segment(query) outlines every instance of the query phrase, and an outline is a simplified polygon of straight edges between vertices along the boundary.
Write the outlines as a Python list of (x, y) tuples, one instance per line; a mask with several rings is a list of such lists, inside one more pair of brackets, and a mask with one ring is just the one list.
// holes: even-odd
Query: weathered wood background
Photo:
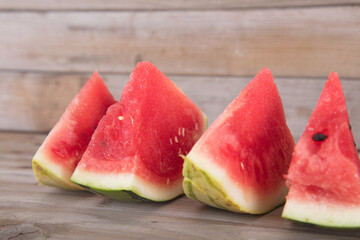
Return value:
[(194, 238), (201, 239), (290, 239), (302, 239), (310, 237), (319, 239), (360, 238), (360, 232), (352, 231), (336, 232), (292, 223), (280, 218), (281, 208), (264, 216), (252, 216), (229, 213), (205, 207), (185, 198), (181, 198), (164, 205), (152, 204), (148, 205), (121, 203), (104, 199), (90, 194), (61, 191), (36, 185), (31, 169), (31, 158), (47, 133), (58, 119), (72, 98), (95, 69), (99, 70), (114, 96), (119, 99), (123, 88), (136, 62), (144, 60), (151, 61), (174, 81), (208, 116), (211, 123), (259, 70), (265, 66), (271, 69), (283, 100), (288, 124), (296, 140), (299, 138), (315, 105), (330, 71), (337, 71), (341, 78), (356, 142), (360, 143), (360, 0), (304, 0), (286, 1), (218, 0), (198, 1), (180, 0), (168, 1), (162, 0), (106, 1), (94, 0), (64, 1), (46, 0), (0, 0), (0, 209), (0, 239), (56, 238), (73, 239), (93, 239), (116, 238), (120, 232), (123, 239), (166, 238), (173, 235), (174, 239)]
[(360, 47), (360, 1), (255, 1), (68, 1), (0, 1), (0, 97), (0, 130), (46, 132), (53, 126), (71, 99), (94, 70), (98, 69), (117, 98), (137, 61), (150, 60), (180, 86), (204, 111), (212, 122), (260, 69), (266, 66), (272, 70), (282, 96), (289, 125), (295, 138), (299, 138), (314, 107), (330, 71), (337, 71), (342, 79), (356, 141), (360, 139), (360, 111), (357, 106), (360, 101)]

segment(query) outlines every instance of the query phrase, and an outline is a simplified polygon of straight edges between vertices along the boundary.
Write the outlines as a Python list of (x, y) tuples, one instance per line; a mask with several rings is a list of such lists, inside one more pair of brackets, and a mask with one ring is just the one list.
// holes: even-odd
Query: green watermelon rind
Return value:
[[(181, 184), (173, 183), (173, 187), (171, 189), (162, 185), (147, 182), (141, 178), (133, 174), (128, 173), (112, 175), (83, 171), (85, 170), (77, 171), (77, 168), (71, 178), (72, 182), (90, 191), (104, 196), (113, 199), (125, 201), (140, 201), (163, 202), (171, 200), (183, 194), (183, 190)], [(181, 183), (182, 179), (177, 180)]]
[(133, 191), (127, 190), (120, 190), (122, 191), (114, 190), (107, 190), (92, 188), (85, 185), (82, 185), (80, 184), (78, 185), (89, 191), (99, 195), (107, 197), (112, 199), (125, 201), (138, 202), (156, 202), (140, 196), (140, 195)]
[(192, 151), (184, 158), (183, 177), (184, 175), (183, 185), (184, 191), (187, 197), (214, 207), (240, 213), (261, 214), (269, 212), (273, 210), (284, 203), (287, 192), (287, 188), (285, 184), (274, 193), (262, 196), (240, 188), (228, 177), (225, 171), (213, 163), (210, 158), (205, 157), (202, 155)]
[[(324, 228), (345, 229), (354, 229), (360, 227), (360, 207), (358, 206), (353, 208), (349, 207), (342, 206), (342, 203), (336, 204), (322, 203), (318, 203), (314, 201), (308, 202), (292, 199), (288, 199), (285, 205), (283, 210), (282, 217), (299, 223), (304, 223), (315, 226)], [(314, 209), (316, 209), (316, 214), (314, 214)]]
[(71, 173), (65, 171), (65, 169), (60, 166), (55, 164), (46, 157), (43, 153), (42, 145), (37, 152), (32, 160), (32, 166), (34, 174), (38, 183), (42, 185), (56, 187), (65, 189), (70, 190), (85, 190), (79, 186), (80, 185), (75, 184), (70, 181), (64, 181), (64, 179), (70, 179)]
[[(240, 207), (233, 203), (222, 190), (218, 187), (219, 183), (211, 177), (203, 170), (197, 167), (193, 164), (189, 158), (184, 157), (184, 162), (183, 173), (184, 177), (183, 184), (184, 191), (187, 196), (193, 199), (204, 203), (217, 208), (224, 209), (232, 211), (237, 211), (242, 212), (241, 210), (239, 211)], [(214, 195), (219, 196), (214, 199)], [(234, 210), (232, 206), (236, 206)], [(208, 193), (211, 192), (211, 194)]]

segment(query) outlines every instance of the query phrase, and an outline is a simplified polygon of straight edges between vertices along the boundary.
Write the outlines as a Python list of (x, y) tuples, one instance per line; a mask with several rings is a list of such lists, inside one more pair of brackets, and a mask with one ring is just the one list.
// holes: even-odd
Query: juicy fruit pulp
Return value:
[(191, 152), (186, 156), (183, 173), (185, 178), (183, 184), (186, 195), (194, 199), (212, 206), (237, 212), (264, 213), (283, 203), (287, 190), (283, 178), (288, 168), (294, 145), (294, 140), (286, 124), (282, 102), (270, 71), (264, 68), (241, 92), (210, 127), (195, 145)]
[(331, 73), (303, 134), (296, 145), (287, 177), (287, 183), (290, 187), (283, 213), (283, 217), (298, 221), (311, 223), (324, 226), (333, 227), (360, 227), (360, 164), (351, 129), (345, 99), (339, 78), (336, 73)]
[(154, 66), (150, 63), (144, 62), (137, 65), (123, 91), (120, 102), (110, 107), (106, 115), (101, 121), (93, 136), (89, 146), (72, 177), (73, 181), (94, 191), (112, 198), (121, 199), (131, 199), (140, 197), (156, 201), (164, 201), (169, 200), (179, 195), (183, 192), (181, 184), (182, 180), (182, 172), (183, 159), (179, 156), (187, 154), (202, 134), (207, 124), (206, 118), (198, 107), (172, 82)]
[(100, 120), (106, 112), (107, 108), (115, 102), (113, 98), (99, 74), (95, 71), (91, 78), (87, 82), (80, 91), (74, 98), (68, 106), (66, 110), (49, 134), (33, 158), (33, 169), (38, 182), (45, 185), (53, 186), (76, 190), (81, 188), (70, 181), (70, 178), (89, 143), (92, 135)]

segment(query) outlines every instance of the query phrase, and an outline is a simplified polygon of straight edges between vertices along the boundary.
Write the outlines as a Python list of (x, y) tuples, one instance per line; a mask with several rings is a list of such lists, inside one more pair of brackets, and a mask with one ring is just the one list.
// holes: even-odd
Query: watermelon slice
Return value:
[(291, 164), (287, 176), (287, 183), (290, 187), (282, 217), (302, 222), (305, 222), (328, 227), (360, 227), (360, 164), (358, 154), (355, 145), (347, 110), (344, 96), (340, 81), (336, 73), (331, 73), (303, 134), (296, 145), (292, 158)]
[(294, 140), (287, 126), (281, 99), (271, 73), (268, 69), (264, 68), (241, 92), (237, 98), (232, 102), (204, 134), (186, 157), (183, 170), (184, 180), (183, 185), (185, 194), (189, 197), (214, 207), (220, 208), (236, 212), (245, 212), (255, 214), (268, 212), (284, 202), (287, 189), (283, 177), (287, 170), (289, 165), (294, 145)]
[(130, 80), (124, 88), (120, 102), (110, 107), (105, 117), (101, 120), (83, 157), (70, 180), (93, 191), (112, 198), (121, 200), (144, 199), (155, 201), (164, 201), (169, 200), (183, 193), (182, 186), (182, 172), (183, 160), (179, 155), (186, 155), (202, 134), (207, 126), (207, 119), (198, 107), (172, 82), (153, 65), (148, 62), (138, 63), (130, 78)]
[(32, 161), (33, 169), (37, 180), (40, 184), (75, 190), (80, 190), (81, 188), (70, 181), (71, 176), (87, 147), (93, 133), (99, 121), (105, 114), (108, 107), (116, 102), (96, 70), (91, 77), (71, 102), (59, 120), (50, 132), (34, 156)]

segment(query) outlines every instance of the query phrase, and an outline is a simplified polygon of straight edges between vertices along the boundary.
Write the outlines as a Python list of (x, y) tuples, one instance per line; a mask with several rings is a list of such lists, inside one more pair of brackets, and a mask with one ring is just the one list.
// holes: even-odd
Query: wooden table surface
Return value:
[(231, 239), (344, 239), (360, 239), (360, 230), (330, 230), (292, 222), (281, 218), (282, 206), (265, 215), (256, 215), (238, 214), (206, 206), (183, 196), (166, 203), (135, 203), (112, 200), (88, 192), (68, 191), (37, 184), (31, 168), (31, 159), (37, 148), (44, 138), (44, 134), (2, 133), (0, 139), (0, 239), (103, 239), (204, 239), (208, 240)]
[(31, 167), (31, 159), (47, 133), (57, 121), (72, 98), (79, 90), (94, 70), (98, 69), (116, 99), (120, 98), (122, 89), (136, 63), (145, 60), (151, 61), (181, 88), (207, 115), (211, 123), (261, 68), (270, 67), (282, 98), (288, 124), (296, 141), (301, 136), (330, 71), (337, 71), (341, 77), (356, 143), (360, 144), (360, 0), (298, 0), (294, 1), (276, 0), (272, 1), (260, 0), (202, 0), (198, 1), (178, 0), (136, 0), (132, 1), (118, 0), (61, 0), (0, 0), (0, 235), (1, 239), (225, 239), (360, 239), (360, 230), (330, 230), (291, 222), (281, 218), (282, 206), (265, 215), (255, 216), (231, 213), (205, 206), (183, 196), (167, 203), (129, 203), (111, 200), (86, 192), (73, 192), (42, 186), (36, 183)]

